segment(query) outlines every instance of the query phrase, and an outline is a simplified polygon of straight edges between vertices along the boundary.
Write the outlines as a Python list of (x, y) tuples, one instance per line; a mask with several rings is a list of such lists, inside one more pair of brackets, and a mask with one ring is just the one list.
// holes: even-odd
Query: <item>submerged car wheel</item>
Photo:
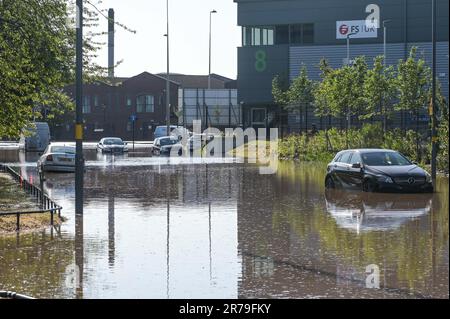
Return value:
[(335, 188), (335, 184), (332, 178), (331, 177), (327, 177), (325, 181), (325, 185), (326, 189), (333, 189)]
[(363, 182), (362, 189), (365, 192), (373, 192), (377, 189), (376, 188), (373, 182), (368, 179), (367, 179)]

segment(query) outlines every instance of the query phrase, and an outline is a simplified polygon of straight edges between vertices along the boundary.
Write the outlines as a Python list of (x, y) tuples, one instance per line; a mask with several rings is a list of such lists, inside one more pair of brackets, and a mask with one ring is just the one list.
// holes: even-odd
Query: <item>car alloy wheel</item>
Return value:
[(362, 187), (364, 192), (374, 192), (375, 190), (374, 184), (369, 180), (365, 180), (363, 183), (363, 187)]

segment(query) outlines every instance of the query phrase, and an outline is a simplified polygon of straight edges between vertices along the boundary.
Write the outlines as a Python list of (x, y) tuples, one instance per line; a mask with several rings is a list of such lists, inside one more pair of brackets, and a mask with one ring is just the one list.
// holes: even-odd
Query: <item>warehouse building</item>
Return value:
[[(318, 65), (321, 59), (326, 58), (332, 67), (336, 68), (348, 63), (347, 54), (351, 59), (357, 56), (364, 55), (369, 63), (378, 55), (383, 55), (385, 49), (384, 40), (386, 38), (386, 60), (388, 64), (397, 64), (398, 60), (406, 58), (412, 47), (417, 47), (419, 55), (431, 65), (432, 11), (430, 0), (271, 0), (234, 0), (238, 6), (238, 23), (242, 28), (242, 46), (238, 48), (238, 99), (242, 107), (244, 127), (280, 127), (285, 132), (291, 132), (308, 123), (309, 130), (313, 124), (320, 129), (320, 119), (314, 118), (314, 110), (310, 110), (307, 114), (288, 114), (274, 103), (271, 91), (273, 78), (277, 75), (289, 81), (298, 76), (302, 66), (306, 66), (310, 79), (320, 80)], [(444, 95), (448, 98), (448, 34), (449, 2), (445, 0), (437, 0), (437, 75)], [(416, 125), (417, 120), (410, 114), (398, 114), (391, 125), (400, 125), (401, 121), (406, 127)], [(379, 8), (379, 28), (367, 28), (364, 23), (374, 8)], [(428, 117), (426, 113), (419, 119), (423, 127), (428, 126)], [(342, 121), (334, 118), (333, 125), (342, 125)], [(350, 36), (347, 47), (347, 36), (355, 30), (359, 32)], [(383, 28), (383, 22), (386, 27), (386, 34)]]

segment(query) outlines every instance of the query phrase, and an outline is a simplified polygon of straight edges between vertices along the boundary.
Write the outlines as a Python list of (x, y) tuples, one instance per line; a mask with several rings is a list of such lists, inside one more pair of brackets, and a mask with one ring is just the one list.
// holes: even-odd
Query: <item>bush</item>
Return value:
[[(430, 156), (431, 152), (429, 139), (411, 130), (405, 132), (399, 129), (392, 130), (383, 135), (383, 130), (381, 124), (367, 124), (359, 129), (352, 129), (348, 131), (333, 128), (327, 131), (320, 131), (315, 136), (299, 135), (291, 135), (284, 138), (279, 141), (279, 157), (282, 159), (293, 159), (303, 161), (328, 162), (333, 158), (336, 152), (347, 149), (347, 135), (348, 133), (349, 148), (381, 148), (392, 149), (400, 152), (412, 160), (425, 164), (430, 163)], [(446, 138), (447, 152), (447, 160), (440, 160), (448, 165), (448, 137)], [(417, 138), (419, 141), (419, 151), (417, 154)], [(445, 157), (443, 151), (440, 156)]]

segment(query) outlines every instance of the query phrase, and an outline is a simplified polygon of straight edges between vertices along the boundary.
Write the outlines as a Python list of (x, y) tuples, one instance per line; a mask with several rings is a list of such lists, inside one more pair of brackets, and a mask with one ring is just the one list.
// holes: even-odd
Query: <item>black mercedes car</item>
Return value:
[(339, 152), (328, 166), (325, 181), (326, 189), (339, 188), (359, 189), (365, 192), (421, 192), (430, 193), (434, 191), (431, 175), (398, 152), (390, 150), (378, 149), (357, 149), (355, 150), (348, 150)]

